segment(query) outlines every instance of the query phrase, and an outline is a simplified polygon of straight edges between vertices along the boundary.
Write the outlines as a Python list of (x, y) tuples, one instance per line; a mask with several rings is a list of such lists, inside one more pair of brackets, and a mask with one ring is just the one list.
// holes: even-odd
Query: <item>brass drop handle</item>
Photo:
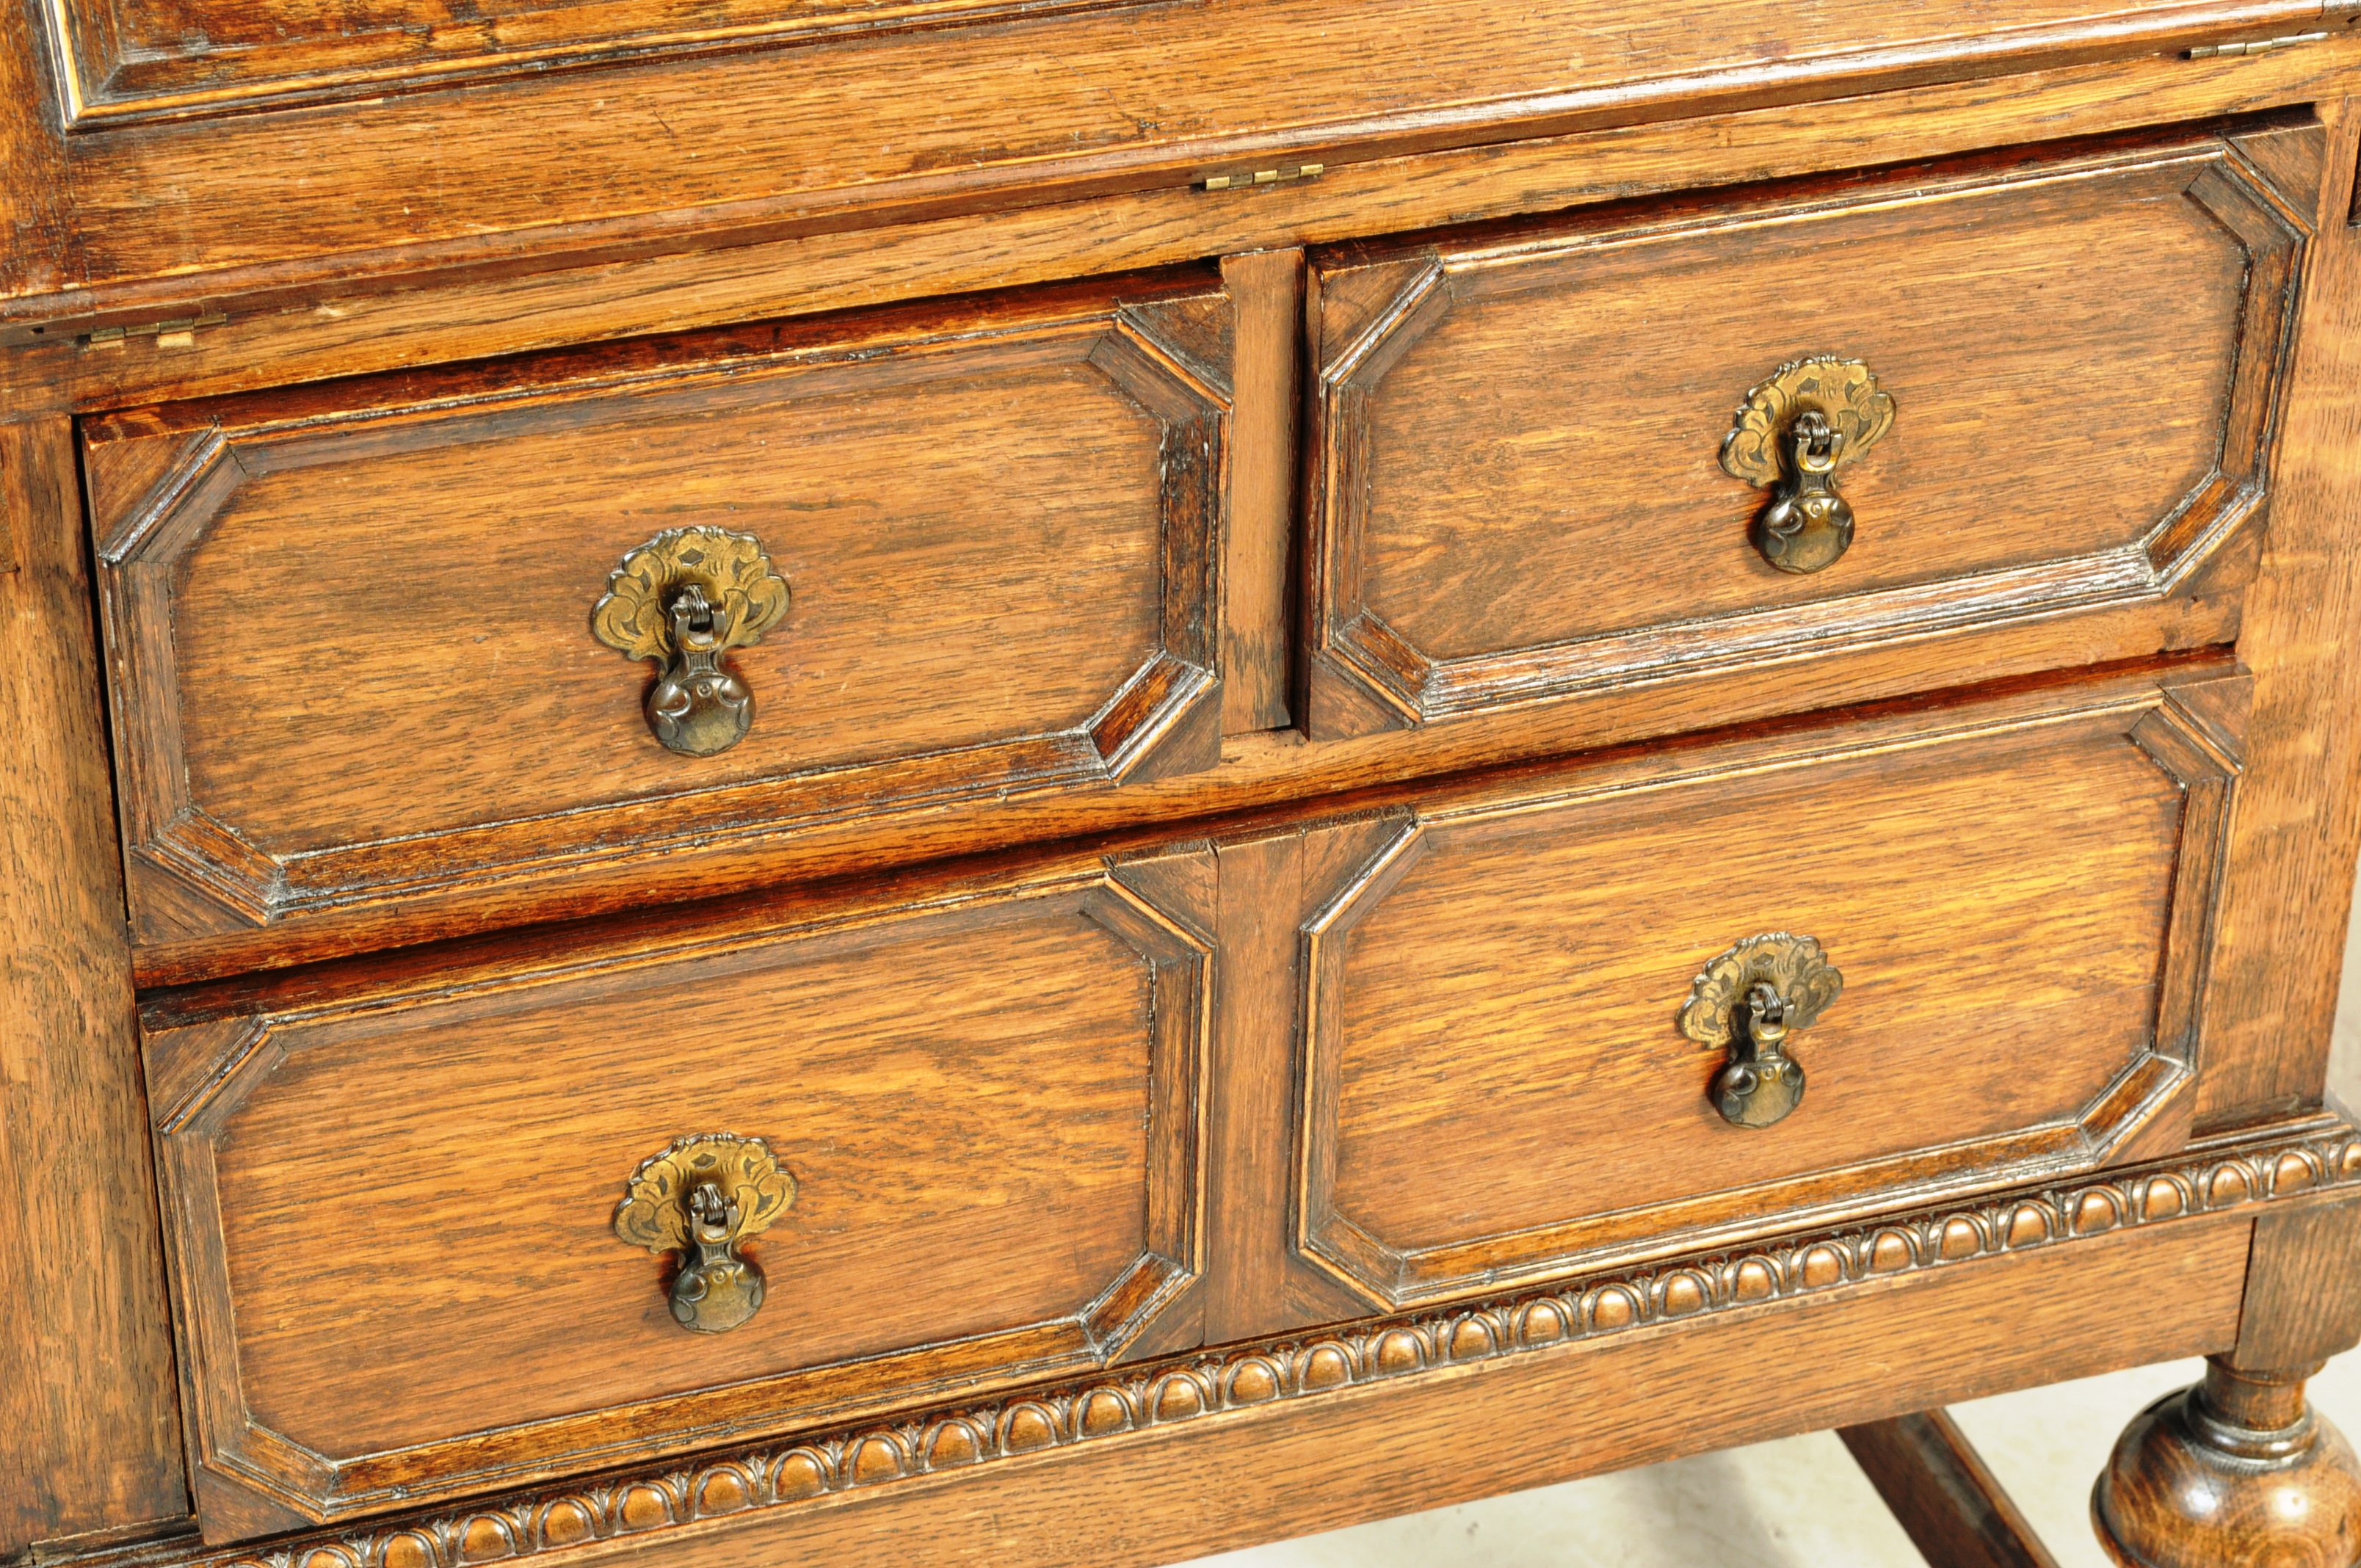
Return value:
[(685, 1136), (642, 1163), (631, 1179), (612, 1221), (618, 1239), (657, 1255), (678, 1253), (680, 1263), (667, 1291), (671, 1314), (683, 1326), (698, 1332), (724, 1332), (747, 1321), (760, 1309), (767, 1289), (762, 1266), (738, 1250), (742, 1242), (766, 1229), (796, 1201), (797, 1185), (763, 1140), (721, 1133)]
[(1773, 491), (1771, 501), (1755, 516), (1752, 541), (1767, 563), (1783, 571), (1803, 575), (1825, 569), (1846, 553), (1854, 538), (1855, 520), (1851, 505), (1834, 488), (1838, 471), (1864, 455), (1892, 426), (1896, 407), (1865, 363), (1822, 356), (1795, 361), (1749, 392), (1721, 448), (1720, 464), (1733, 477)]
[(675, 752), (704, 757), (726, 751), (747, 734), (753, 718), (753, 696), (742, 679), (721, 662), (730, 650), (752, 645), (784, 619), (790, 600), (787, 587), (755, 537), (709, 526), (668, 530), (624, 555), (591, 615), (593, 634), (631, 659), (657, 661), (661, 672), (643, 699), (647, 722), (659, 742)]
[(1765, 1128), (1785, 1118), (1800, 1104), (1806, 1086), (1804, 1066), (1785, 1050), (1791, 1031), (1808, 1027), (1842, 992), (1843, 976), (1828, 962), (1817, 940), (1784, 932), (1748, 938), (1716, 958), (1697, 977), (1676, 1020), (1685, 1036), (1728, 1056), (1710, 1085), (1709, 1097), (1726, 1121), (1743, 1128)]

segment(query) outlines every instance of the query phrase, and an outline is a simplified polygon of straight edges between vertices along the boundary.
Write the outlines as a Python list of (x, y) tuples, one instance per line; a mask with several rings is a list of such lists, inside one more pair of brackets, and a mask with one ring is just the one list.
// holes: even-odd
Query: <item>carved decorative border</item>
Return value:
[(2198, 1215), (2226, 1212), (2334, 1189), (2361, 1190), (2361, 1132), (2348, 1124), (2310, 1136), (2264, 1143), (2086, 1182), (2022, 1193), (1558, 1287), (1449, 1311), (1395, 1318), (1163, 1364), (1005, 1399), (443, 1512), (243, 1547), (139, 1552), (142, 1562), (206, 1568), (454, 1568), (539, 1556), (621, 1537), (639, 1537), (917, 1477), (1280, 1402), (1317, 1399), (1339, 1390), (1466, 1363), (1533, 1354), (1619, 1332)]

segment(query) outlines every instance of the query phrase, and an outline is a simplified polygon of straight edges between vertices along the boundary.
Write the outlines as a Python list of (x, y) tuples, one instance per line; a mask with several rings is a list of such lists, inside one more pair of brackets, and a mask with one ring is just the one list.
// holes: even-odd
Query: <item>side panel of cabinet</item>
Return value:
[(0, 426), (0, 1559), (40, 1540), (132, 1532), (187, 1515), (162, 1270), (140, 1093), (127, 948), (99, 700), (98, 674), (70, 430), (63, 421)]
[(2237, 1125), (2319, 1100), (2332, 1039), (2356, 854), (2361, 848), (2361, 224), (2350, 223), (2361, 152), (2361, 99), (2348, 98), (2322, 106), (2331, 132), (2313, 261), (2288, 391), (2271, 522), (2239, 650), (2256, 680), (2246, 780), (2229, 850), (2207, 1072), (2200, 1090), (2199, 1125)]

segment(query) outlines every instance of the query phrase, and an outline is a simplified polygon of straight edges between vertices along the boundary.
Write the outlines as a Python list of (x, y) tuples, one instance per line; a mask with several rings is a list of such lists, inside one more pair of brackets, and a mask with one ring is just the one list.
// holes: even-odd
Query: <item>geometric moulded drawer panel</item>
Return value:
[[(1082, 860), (860, 904), (774, 903), (759, 919), (659, 921), (592, 952), (538, 948), (348, 993), (280, 992), (221, 1016), (149, 1015), (147, 1039), (193, 1475), (207, 1536), (225, 1540), (581, 1472), (1108, 1364), (1189, 1343), (1171, 1310), (1200, 1273), (1198, 1075), (1211, 968), (1207, 920), (1152, 862)], [(762, 1276), (751, 1314), (743, 1276), (691, 1274), (687, 1227), (698, 1185), (715, 1186), (729, 1255)]]
[[(2015, 154), (1339, 248), (1315, 257), (1309, 726), (1316, 736), (1408, 726), (1689, 674), (1761, 667), (1806, 691), (1813, 658), (2033, 619), (2242, 593), (2257, 555), (2313, 193), (2270, 185), (2226, 138), (2210, 137), (2063, 156)], [(1764, 520), (1800, 483), (1792, 444), (1807, 413), (1829, 420), (1831, 487), (1850, 519), (1816, 551), (1767, 544)], [(2311, 146), (2318, 131), (2301, 126), (2257, 135)]]
[[(1049, 290), (989, 302), (861, 313), (108, 416), (85, 433), (136, 927), (147, 938), (238, 930), (296, 912), (488, 893), (524, 878), (559, 880), (643, 854), (1015, 791), (1104, 788), (1211, 762), (1220, 728), (1213, 551), (1221, 523), (1227, 408), (1226, 296), (1203, 282)], [(664, 717), (663, 688), (696, 689), (689, 639), (719, 641), (709, 675), (736, 681)]]
[[(1305, 1107), (1299, 1133), (1298, 1244), (1306, 1258), (1378, 1307), (1453, 1297), (2169, 1152), (2185, 1138), (2193, 1095), (2206, 951), (2235, 775), (2236, 710), (2246, 682), (2236, 676), (2169, 689), (2140, 676), (1657, 753), (1550, 785), (1527, 782), (1408, 815), (1305, 924)], [(1718, 1100), (1741, 1050), (1699, 1020), (1730, 1024), (1748, 988), (1722, 980), (1731, 951), (1800, 953), (1795, 968), (1760, 970), (1788, 1007), (1787, 1057), (1807, 1076), (1793, 1109)]]

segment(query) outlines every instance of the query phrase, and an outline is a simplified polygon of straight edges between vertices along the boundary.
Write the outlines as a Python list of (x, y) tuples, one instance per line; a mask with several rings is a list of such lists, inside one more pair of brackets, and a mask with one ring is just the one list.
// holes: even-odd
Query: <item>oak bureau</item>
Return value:
[(2361, 1338), (2361, 1131), (2323, 1090), (2361, 801), (2361, 4), (2246, 0), (14, 0), (0, 7), (0, 1559), (111, 1568), (469, 1568), (494, 1563), (1148, 1564), (1773, 1435), (1839, 1426), (1938, 1564), (2028, 1562), (1937, 1408), (1949, 1401), (2179, 1355), (2213, 1357), (2202, 1387), (2136, 1417), (2093, 1496), (2093, 1523), (2121, 1563), (2346, 1568), (2361, 1559), (2361, 1460), (2303, 1401), (2310, 1371)]

